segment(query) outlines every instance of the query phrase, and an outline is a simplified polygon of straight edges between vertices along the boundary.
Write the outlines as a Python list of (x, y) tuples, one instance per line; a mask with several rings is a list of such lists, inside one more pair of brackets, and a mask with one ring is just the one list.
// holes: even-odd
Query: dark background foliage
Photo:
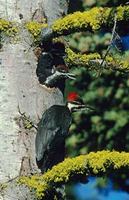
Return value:
[[(73, 119), (73, 123), (70, 130), (70, 134), (67, 140), (67, 156), (74, 156), (88, 153), (92, 151), (96, 151), (105, 149), (112, 150), (125, 151), (129, 151), (129, 80), (128, 75), (122, 74), (118, 72), (114, 71), (103, 71), (102, 73), (99, 71), (95, 72), (88, 72), (86, 69), (79, 66), (75, 68), (73, 65), (72, 72), (77, 75), (77, 80), (68, 82), (66, 93), (70, 91), (77, 91), (83, 99), (85, 103), (92, 105), (95, 109), (95, 111), (87, 111), (79, 113), (75, 113)], [(111, 36), (111, 32), (104, 32), (100, 31), (102, 32), (92, 34), (87, 32), (79, 33), (75, 33), (67, 37), (70, 46), (73, 50), (77, 52), (86, 53), (98, 52), (103, 55), (105, 53), (110, 41)], [(109, 0), (104, 1), (100, 0), (83, 0), (81, 1), (77, 1), (77, 5), (73, 0), (71, 3), (70, 12), (77, 10), (85, 10), (95, 6), (115, 6), (127, 3), (127, 1)], [(123, 174), (118, 176), (112, 175), (111, 176), (113, 179), (116, 186), (124, 189), (129, 190), (127, 182), (127, 176), (125, 176), (123, 171)], [(117, 52), (122, 55), (126, 54), (126, 58), (129, 58), (128, 53), (123, 51), (125, 48), (119, 49), (116, 50), (112, 49), (110, 53), (115, 57)], [(122, 31), (123, 35), (127, 33), (123, 27), (119, 27)]]

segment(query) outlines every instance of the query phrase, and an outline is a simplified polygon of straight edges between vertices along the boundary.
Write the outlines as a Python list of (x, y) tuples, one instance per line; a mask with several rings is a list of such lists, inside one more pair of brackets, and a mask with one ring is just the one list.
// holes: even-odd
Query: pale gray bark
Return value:
[(19, 14), (21, 14), (23, 15), (23, 19), (27, 20), (27, 21), (32, 19), (33, 15), (36, 13), (38, 13), (38, 17), (41, 18), (42, 18), (43, 14), (42, 0), (29, 0), (31, 1), (26, 0), (22, 1), (23, 0), (0, 0), (0, 18), (5, 18), (9, 20), (14, 20), (12, 21), (20, 22)]
[[(40, 85), (36, 76), (36, 66), (37, 62), (32, 49), (29, 44), (33, 43), (32, 42), (27, 31), (22, 28), (20, 33), (20, 38), (17, 44), (5, 43), (0, 53), (0, 58), (1, 62), (0, 69), (0, 183), (4, 183), (16, 178), (21, 175), (27, 175), (36, 171), (38, 171), (35, 161), (35, 137), (36, 131), (33, 127), (31, 130), (25, 129), (23, 122), (21, 114), (19, 112), (24, 113), (35, 124), (37, 124), (43, 112), (49, 107), (54, 104), (63, 104), (63, 97), (61, 92), (57, 89), (46, 89)], [(34, 15), (37, 9), (41, 8), (42, 2), (37, 0), (24, 1), (20, 0), (0, 0), (0, 16), (10, 20), (14, 19), (18, 22), (20, 22), (22, 27), (22, 20), (20, 21), (19, 16), (20, 12), (22, 14), (25, 20), (30, 20)], [(0, 200), (30, 199), (34, 199), (27, 189), (22, 187), (18, 187), (11, 182), (5, 190), (0, 191)], [(38, 19), (42, 18), (41, 12), (39, 12)]]
[[(34, 146), (34, 140), (33, 145), (28, 148), (28, 145), (25, 143), (31, 142), (31, 137), (33, 140), (35, 130), (31, 131), (21, 130), (24, 127), (18, 127), (23, 125), (19, 121), (20, 115), (18, 111), (18, 105), (21, 112), (25, 112), (25, 116), (30, 117), (30, 119), (33, 123), (37, 124), (42, 115), (43, 111), (53, 104), (60, 102), (58, 98), (59, 91), (55, 90), (46, 90), (40, 85), (38, 81), (35, 73), (36, 65), (36, 60), (32, 51), (26, 52), (27, 46), (25, 48), (22, 43), (12, 45), (14, 44), (6, 44), (1, 54), (2, 64), (0, 70), (1, 81), (0, 88), (1, 86), (0, 107), (0, 151), (2, 154), (0, 161), (0, 180), (4, 179), (13, 178), (16, 176), (18, 176), (21, 165), (21, 161), (25, 156), (27, 147), (29, 154), (31, 154)], [(33, 151), (33, 155), (28, 156), (32, 156), (35, 161), (34, 152)], [(61, 98), (62, 101), (62, 95)]]
[(70, 0), (48, 0), (50, 1), (46, 0), (43, 0), (43, 5), (42, 3), (44, 10), (43, 8), (44, 12), (44, 13), (47, 19), (47, 23), (50, 25), (57, 19), (62, 17), (63, 16), (67, 14), (68, 8), (68, 1)]

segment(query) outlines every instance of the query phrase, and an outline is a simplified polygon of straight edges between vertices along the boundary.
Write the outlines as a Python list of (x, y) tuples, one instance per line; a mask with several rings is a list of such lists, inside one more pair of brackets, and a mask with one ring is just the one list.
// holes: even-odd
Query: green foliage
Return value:
[(116, 6), (127, 3), (127, 0), (103, 0), (105, 1), (101, 0), (82, 0), (84, 9), (86, 9), (93, 6), (107, 6), (111, 7), (112, 6)]
[[(114, 72), (106, 71), (100, 76), (98, 76), (98, 73), (88, 72), (83, 68), (81, 68), (78, 61), (78, 66), (71, 71), (76, 74), (78, 78), (74, 81), (70, 81), (68, 87), (68, 91), (76, 89), (85, 102), (94, 106), (97, 111), (90, 113), (85, 112), (81, 113), (76, 113), (74, 117), (73, 124), (71, 128), (71, 133), (69, 137), (67, 142), (68, 148), (68, 154), (73, 155), (78, 155), (82, 153), (104, 149), (110, 149), (125, 150), (129, 151), (129, 140), (128, 133), (129, 127), (128, 123), (129, 117), (129, 108), (128, 104), (129, 100), (128, 90), (129, 82), (128, 75), (124, 75), (118, 72)], [(97, 52), (101, 55), (104, 55), (109, 43), (111, 36), (110, 32), (99, 32), (95, 34), (81, 32), (79, 33), (74, 33), (68, 37), (70, 46), (74, 51), (82, 53), (84, 59), (85, 54)], [(128, 51), (125, 55), (122, 54), (120, 58), (116, 53), (112, 51), (111, 53), (113, 60), (122, 62), (126, 65), (129, 61), (129, 55)], [(113, 1), (111, 5), (120, 5), (121, 1)], [(101, 5), (102, 1), (94, 1), (97, 3), (94, 5)], [(109, 5), (110, 1), (105, 1), (103, 5)], [(108, 56), (106, 60), (110, 59)], [(84, 3), (89, 1), (83, 1)], [(75, 63), (75, 56), (74, 61)]]
[[(79, 113), (75, 115), (74, 119), (74, 123), (71, 130), (71, 136), (68, 140), (68, 149), (72, 155), (73, 135), (81, 138), (78, 140), (74, 140), (74, 146), (77, 154), (104, 149), (128, 150), (129, 150), (129, 139), (128, 135), (129, 125), (128, 123), (129, 119), (129, 106), (128, 104), (129, 100), (128, 89), (129, 79), (123, 75), (116, 73), (104, 73), (101, 77), (95, 78), (90, 74), (84, 70), (80, 69), (81, 73), (80, 80), (78, 80), (71, 82), (71, 86), (75, 87), (83, 98), (85, 102), (94, 106), (97, 111), (90, 113)], [(77, 71), (78, 69), (72, 70)]]
[(75, 33), (69, 36), (68, 35), (69, 43), (69, 44), (75, 52), (79, 52), (78, 51), (82, 53), (95, 53), (93, 52), (101, 53), (102, 49), (104, 50), (105, 48), (105, 51), (108, 46), (111, 38), (111, 33), (106, 33), (105, 35), (101, 34), (103, 33), (97, 34), (98, 33), (94, 34), (83, 32), (79, 32), (81, 33)]
[[(68, 85), (69, 86), (67, 90), (75, 90), (78, 92), (85, 102), (95, 107), (96, 111), (91, 113), (84, 112), (75, 114), (73, 122), (67, 142), (67, 154), (75, 156), (75, 155), (84, 154), (88, 152), (93, 151), (105, 149), (115, 149), (119, 151), (124, 150), (129, 151), (129, 109), (129, 92), (128, 94), (129, 80), (128, 75), (124, 75), (120, 73), (108, 71), (100, 75), (98, 73), (88, 72), (78, 64), (78, 68), (74, 68), (73, 71), (77, 76), (78, 80), (70, 82)], [(101, 55), (105, 55), (106, 50), (109, 44), (111, 36), (110, 31), (111, 33), (112, 29), (106, 29), (102, 31), (94, 33), (87, 32), (83, 32), (75, 33), (69, 36), (69, 41), (70, 46), (75, 52), (85, 54), (97, 52)], [(83, 4), (83, 9), (88, 10), (94, 6), (118, 6), (127, 2), (122, 0), (118, 1), (119, 0), (108, 0), (104, 1), (98, 0), (82, 0)], [(129, 178), (126, 171), (121, 170), (120, 175), (111, 175), (114, 180), (114, 184), (127, 191), (129, 191), (128, 187), (125, 180)], [(122, 26), (122, 23), (117, 23), (117, 31), (119, 35), (123, 34), (127, 34), (129, 31), (125, 29), (126, 25)], [(129, 63), (129, 54), (127, 51), (124, 56), (122, 53), (121, 56), (120, 61)], [(111, 55), (117, 60), (116, 52), (110, 51)], [(97, 183), (101, 186), (100, 181)]]

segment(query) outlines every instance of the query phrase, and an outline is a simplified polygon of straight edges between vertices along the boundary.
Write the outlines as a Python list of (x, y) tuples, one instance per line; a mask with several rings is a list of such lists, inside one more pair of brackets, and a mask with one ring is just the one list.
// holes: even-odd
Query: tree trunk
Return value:
[[(28, 190), (20, 186), (13, 185), (12, 180), (21, 175), (28, 175), (34, 173), (38, 171), (35, 161), (35, 140), (36, 130), (35, 128), (27, 129), (27, 125), (24, 124), (29, 120), (24, 119), (26, 118), (33, 122), (36, 125), (39, 121), (41, 117), (43, 112), (49, 107), (54, 104), (63, 104), (63, 97), (61, 92), (57, 89), (47, 89), (39, 84), (38, 80), (36, 76), (36, 66), (37, 62), (32, 47), (29, 46), (32, 42), (29, 33), (22, 27), (24, 22), (30, 20), (35, 16), (36, 19), (40, 21), (42, 19), (43, 15), (42, 1), (38, 0), (23, 1), (21, 0), (8, 0), (8, 2), (4, 0), (0, 0), (0, 18), (4, 18), (10, 20), (14, 20), (20, 24), (21, 30), (19, 34), (19, 40), (17, 44), (10, 43), (5, 41), (1, 50), (0, 55), (0, 87), (1, 91), (0, 100), (0, 183), (2, 184), (6, 182), (10, 183), (6, 189), (1, 184), (0, 193), (0, 200), (27, 199), (33, 199), (32, 196)], [(23, 18), (21, 21), (18, 14), (22, 14)]]

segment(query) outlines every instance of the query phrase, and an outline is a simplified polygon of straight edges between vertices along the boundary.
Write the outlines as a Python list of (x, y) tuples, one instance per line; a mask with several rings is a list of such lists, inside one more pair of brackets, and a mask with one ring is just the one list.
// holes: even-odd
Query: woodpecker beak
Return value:
[(76, 78), (74, 74), (70, 73), (66, 73), (66, 77), (70, 79), (75, 80)]
[(88, 105), (77, 103), (79, 102), (68, 102), (67, 105), (69, 109), (71, 112), (84, 111), (85, 110), (92, 111), (96, 110), (94, 108)]
[(87, 110), (91, 111), (95, 111), (95, 108), (91, 106), (87, 105), (86, 104), (84, 109)]
[(85, 110), (86, 109), (86, 105), (77, 105), (76, 109), (77, 108), (79, 110)]
[(88, 105), (82, 104), (83, 105), (78, 105), (76, 106), (76, 110), (81, 110), (79, 111), (86, 110), (92, 111), (96, 110), (92, 107)]
[(58, 76), (70, 79), (75, 80), (76, 78), (74, 74), (70, 73), (64, 72), (64, 70), (60, 71), (56, 71), (56, 74), (58, 74)]

